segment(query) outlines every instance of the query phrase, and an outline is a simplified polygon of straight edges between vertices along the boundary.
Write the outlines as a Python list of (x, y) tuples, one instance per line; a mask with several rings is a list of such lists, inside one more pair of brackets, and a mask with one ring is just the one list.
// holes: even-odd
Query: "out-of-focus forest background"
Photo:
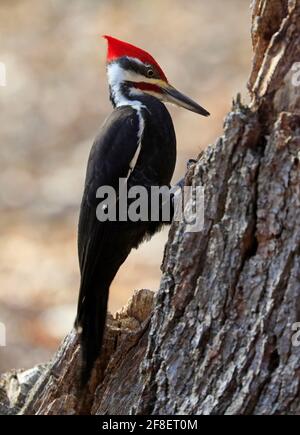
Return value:
[[(0, 372), (10, 368), (28, 367), (48, 359), (73, 324), (79, 281), (76, 245), (76, 227), (88, 153), (94, 138), (102, 122), (111, 110), (108, 98), (105, 70), (106, 42), (99, 36), (106, 33), (134, 43), (151, 52), (164, 69), (170, 82), (209, 110), (212, 115), (208, 120), (182, 109), (170, 107), (177, 133), (178, 149), (178, 162), (174, 179), (180, 178), (184, 172), (187, 159), (195, 156), (221, 133), (224, 115), (229, 111), (232, 98), (239, 91), (247, 98), (245, 86), (250, 69), (251, 57), (250, 32), (250, 12), (248, 0), (185, 0), (71, 0), (0, 0), (0, 62), (5, 62), (7, 73), (7, 87), (0, 87), (0, 205), (1, 209), (0, 258), (0, 321), (7, 326), (7, 347), (0, 347)], [(121, 307), (136, 288), (158, 289), (163, 246), (167, 238), (167, 229), (131, 255), (112, 286), (109, 305), (112, 313)]]

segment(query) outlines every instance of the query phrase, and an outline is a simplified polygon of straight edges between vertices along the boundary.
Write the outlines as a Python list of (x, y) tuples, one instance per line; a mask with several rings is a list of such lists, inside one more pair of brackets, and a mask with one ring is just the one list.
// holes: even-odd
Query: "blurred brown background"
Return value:
[[(93, 140), (100, 125), (111, 109), (108, 99), (105, 66), (106, 42), (99, 36), (107, 33), (138, 45), (152, 53), (164, 69), (171, 83), (200, 103), (213, 114), (208, 120), (190, 112), (170, 107), (177, 133), (178, 159), (175, 180), (184, 173), (187, 159), (195, 156), (221, 133), (223, 120), (230, 107), (232, 99), (240, 90), (247, 99), (245, 87), (251, 64), (250, 27), (250, 12), (248, 0), (154, 0), (150, 2), (145, 0), (0, 0), (0, 61), (7, 65), (7, 87), (0, 87), (0, 178), (1, 236), (0, 253), (0, 321), (7, 326), (7, 347), (0, 347), (0, 372), (13, 367), (27, 367), (48, 359), (62, 338), (73, 325), (79, 280), (76, 245), (76, 226), (87, 158)], [(135, 288), (157, 289), (159, 285), (161, 260), (167, 235), (165, 230), (131, 255), (112, 286), (110, 298), (110, 310), (114, 312), (125, 303)]]

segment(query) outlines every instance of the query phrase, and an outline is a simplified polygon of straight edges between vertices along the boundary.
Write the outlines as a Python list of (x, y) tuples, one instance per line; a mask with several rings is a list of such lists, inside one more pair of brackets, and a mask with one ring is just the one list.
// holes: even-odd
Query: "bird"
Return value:
[(75, 324), (79, 337), (81, 360), (81, 385), (87, 385), (96, 360), (100, 354), (105, 330), (109, 288), (115, 276), (133, 248), (137, 248), (143, 241), (148, 239), (161, 228), (163, 222), (142, 221), (134, 222), (117, 220), (100, 221), (97, 217), (97, 209), (99, 202), (96, 191), (102, 186), (110, 186), (116, 191), (118, 200), (119, 179), (125, 179), (128, 189), (134, 186), (143, 186), (148, 190), (153, 186), (170, 186), (176, 162), (176, 138), (172, 119), (164, 103), (171, 103), (206, 117), (209, 112), (171, 85), (162, 69), (154, 58), (146, 51), (136, 46), (108, 35), (103, 35), (107, 42), (107, 52), (106, 67), (109, 89), (109, 97), (113, 107), (113, 111), (104, 122), (92, 146), (87, 165), (85, 182), (79, 215), (78, 232), (78, 253), (80, 273), (80, 286)]

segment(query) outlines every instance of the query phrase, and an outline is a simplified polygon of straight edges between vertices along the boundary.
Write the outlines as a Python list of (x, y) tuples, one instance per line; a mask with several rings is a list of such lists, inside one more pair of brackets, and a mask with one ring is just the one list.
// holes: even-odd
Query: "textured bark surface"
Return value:
[[(80, 359), (78, 340), (74, 330), (67, 336), (53, 360), (47, 366), (40, 366), (28, 371), (14, 371), (0, 377), (0, 414), (46, 414), (50, 415), (61, 414), (90, 414), (93, 405), (103, 403), (103, 409), (108, 408), (112, 398), (116, 409), (120, 412), (134, 400), (140, 394), (141, 386), (137, 377), (140, 364), (146, 350), (148, 329), (150, 317), (153, 307), (153, 292), (146, 290), (140, 290), (134, 294), (125, 307), (113, 317), (109, 314), (102, 356), (94, 370), (90, 383), (84, 392), (79, 390), (78, 379)], [(115, 390), (114, 397), (105, 397), (106, 388)], [(128, 383), (132, 388), (126, 390)]]
[(238, 98), (225, 121), (223, 136), (203, 154), (187, 174), (187, 183), (205, 186), (204, 228), (201, 232), (187, 233), (185, 223), (172, 223), (162, 268), (163, 274), (160, 289), (153, 302), (153, 294), (145, 290), (136, 293), (128, 305), (115, 319), (109, 318), (104, 353), (95, 370), (91, 382), (84, 394), (80, 393), (77, 386), (78, 362), (78, 346), (75, 332), (71, 332), (50, 364), (27, 372), (7, 374), (0, 379), (0, 413), (55, 414), (91, 413), (99, 414), (300, 414), (300, 347), (293, 346), (293, 324), (300, 320), (300, 81), (294, 64), (300, 61), (300, 2), (295, 0), (255, 0), (253, 4), (252, 36), (254, 51), (253, 68), (249, 81), (249, 91), (252, 98), (250, 107), (244, 107)]

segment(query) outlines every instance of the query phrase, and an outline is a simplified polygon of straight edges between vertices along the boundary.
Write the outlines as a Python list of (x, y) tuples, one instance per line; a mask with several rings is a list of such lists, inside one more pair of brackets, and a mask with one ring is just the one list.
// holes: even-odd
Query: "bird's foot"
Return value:
[[(185, 177), (183, 177), (177, 182), (173, 188), (175, 191), (177, 187), (183, 188), (184, 185)], [(189, 171), (189, 170), (193, 165), (197, 163), (197, 160), (195, 159), (189, 159), (186, 164), (187, 171)]]

